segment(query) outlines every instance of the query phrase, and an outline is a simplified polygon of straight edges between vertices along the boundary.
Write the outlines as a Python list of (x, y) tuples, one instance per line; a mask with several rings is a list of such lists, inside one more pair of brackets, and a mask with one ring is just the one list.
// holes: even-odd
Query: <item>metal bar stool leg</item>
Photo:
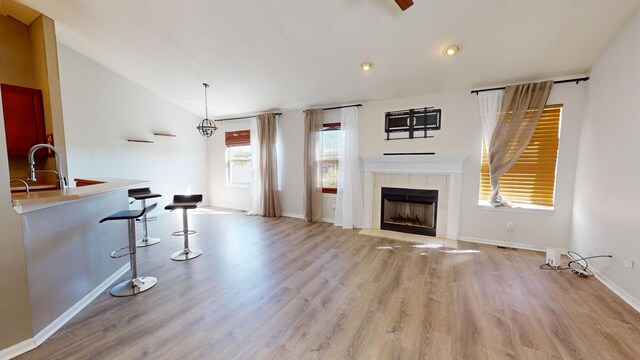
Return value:
[[(145, 247), (153, 245), (158, 243), (162, 240), (158, 238), (152, 238), (148, 236), (148, 227), (147, 225), (148, 221), (148, 217), (146, 211), (142, 218), (143, 230), (143, 237), (141, 240), (137, 241), (136, 246), (139, 247)], [(146, 199), (142, 199), (141, 202), (142, 208), (146, 208)]]
[(189, 248), (189, 240), (188, 236), (191, 234), (195, 234), (195, 231), (188, 229), (188, 218), (187, 209), (183, 209), (183, 230), (174, 233), (174, 235), (184, 235), (184, 249), (177, 252), (171, 255), (171, 260), (182, 261), (189, 260), (197, 257), (201, 255), (203, 251), (199, 249), (193, 249)]
[(111, 295), (119, 297), (130, 296), (143, 292), (153, 287), (157, 282), (157, 278), (149, 276), (142, 277), (138, 277), (137, 270), (136, 245), (135, 238), (135, 219), (128, 219), (129, 235), (129, 250), (131, 269), (131, 279), (120, 283), (112, 288), (110, 292)]

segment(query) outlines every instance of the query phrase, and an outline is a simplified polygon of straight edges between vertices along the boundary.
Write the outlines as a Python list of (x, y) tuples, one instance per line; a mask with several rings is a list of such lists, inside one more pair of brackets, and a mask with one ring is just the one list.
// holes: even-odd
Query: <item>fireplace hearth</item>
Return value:
[(436, 236), (438, 190), (430, 190), (399, 188), (381, 187), (381, 205), (380, 228), (382, 229), (407, 233)]

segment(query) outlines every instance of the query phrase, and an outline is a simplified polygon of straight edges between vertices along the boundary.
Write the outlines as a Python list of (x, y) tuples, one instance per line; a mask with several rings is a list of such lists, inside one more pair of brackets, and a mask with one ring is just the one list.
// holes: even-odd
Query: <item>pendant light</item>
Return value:
[(205, 119), (203, 119), (197, 127), (201, 135), (206, 137), (210, 137), (214, 134), (217, 129), (217, 127), (213, 121), (208, 119), (208, 115), (207, 92), (207, 88), (210, 86), (206, 83), (203, 83), (205, 95)]

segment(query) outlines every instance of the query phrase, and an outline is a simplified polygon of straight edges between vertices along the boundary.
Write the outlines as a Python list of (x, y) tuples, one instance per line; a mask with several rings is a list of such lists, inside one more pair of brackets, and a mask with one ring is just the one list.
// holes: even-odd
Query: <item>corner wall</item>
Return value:
[[(152, 189), (164, 196), (158, 199), (158, 209), (162, 209), (166, 203), (170, 203), (174, 194), (202, 193), (205, 197), (204, 204), (208, 204), (207, 159), (205, 138), (200, 135), (196, 129), (199, 120), (197, 116), (167, 101), (60, 43), (58, 49), (67, 159), (70, 182), (75, 178), (88, 178), (111, 177), (150, 180)], [(127, 142), (129, 138), (155, 141), (151, 144)], [(153, 132), (172, 133), (177, 137), (154, 136)]]
[[(61, 166), (67, 173), (66, 152), (62, 114), (57, 44), (54, 21), (42, 14), (30, 24), (29, 28), (32, 56), (32, 65), (36, 87), (42, 90), (45, 119), (45, 126), (48, 134), (53, 134), (54, 144), (62, 155)], [(21, 168), (25, 178), (27, 173), (26, 162), (20, 161), (12, 163), (12, 173)], [(45, 167), (49, 169), (55, 169), (55, 159), (49, 158)], [(49, 175), (49, 181), (56, 181), (55, 176)]]
[(599, 259), (593, 261), (594, 266), (616, 286), (635, 299), (636, 304), (640, 304), (640, 286), (638, 270), (632, 273), (622, 266), (625, 259), (640, 261), (640, 219), (638, 207), (640, 203), (640, 159), (640, 142), (637, 137), (640, 132), (640, 72), (638, 68), (640, 61), (640, 12), (637, 12), (598, 59), (592, 68), (588, 94), (588, 107), (582, 129), (571, 233), (571, 248), (584, 256), (600, 254), (614, 254), (614, 261)]

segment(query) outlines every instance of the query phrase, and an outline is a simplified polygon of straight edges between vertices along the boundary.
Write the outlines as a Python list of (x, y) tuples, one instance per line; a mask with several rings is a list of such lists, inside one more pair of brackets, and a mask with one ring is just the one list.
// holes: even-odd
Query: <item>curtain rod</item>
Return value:
[[(240, 120), (244, 119), (248, 119), (253, 118), (259, 115), (258, 113), (257, 115), (247, 116), (231, 118), (219, 119), (215, 119), (214, 121), (218, 122), (227, 121)], [(276, 113), (274, 113), (274, 115), (279, 116), (283, 114), (278, 112)]]
[[(353, 107), (361, 107), (364, 105), (360, 104), (352, 104), (350, 105), (337, 106), (335, 107), (324, 108), (321, 110), (327, 111), (325, 110), (330, 110), (346, 108)], [(306, 112), (306, 110), (302, 111), (305, 112)]]
[[(252, 118), (257, 116), (258, 115), (254, 115), (250, 116), (247, 116), (231, 118), (220, 119), (216, 119), (213, 121), (219, 122), (226, 121), (239, 120)], [(361, 107), (364, 105), (360, 104), (353, 104), (351, 105), (338, 106), (334, 107), (324, 108), (321, 110), (330, 110), (346, 108), (353, 107)], [(283, 114), (281, 113), (275, 113), (275, 115), (279, 116)]]
[(337, 106), (335, 107), (323, 108), (323, 110), (330, 110), (346, 108), (353, 107), (361, 107), (364, 105), (360, 104), (353, 104), (351, 105)]
[[(580, 78), (577, 78), (564, 80), (554, 81), (554, 84), (557, 84), (574, 82), (577, 84), (582, 81), (587, 81), (591, 78), (589, 77), (584, 77)], [(503, 90), (506, 88), (504, 87), (495, 87), (497, 88), (492, 88), (476, 90), (472, 90), (470, 94), (477, 94), (481, 92), (491, 91), (498, 90)]]

